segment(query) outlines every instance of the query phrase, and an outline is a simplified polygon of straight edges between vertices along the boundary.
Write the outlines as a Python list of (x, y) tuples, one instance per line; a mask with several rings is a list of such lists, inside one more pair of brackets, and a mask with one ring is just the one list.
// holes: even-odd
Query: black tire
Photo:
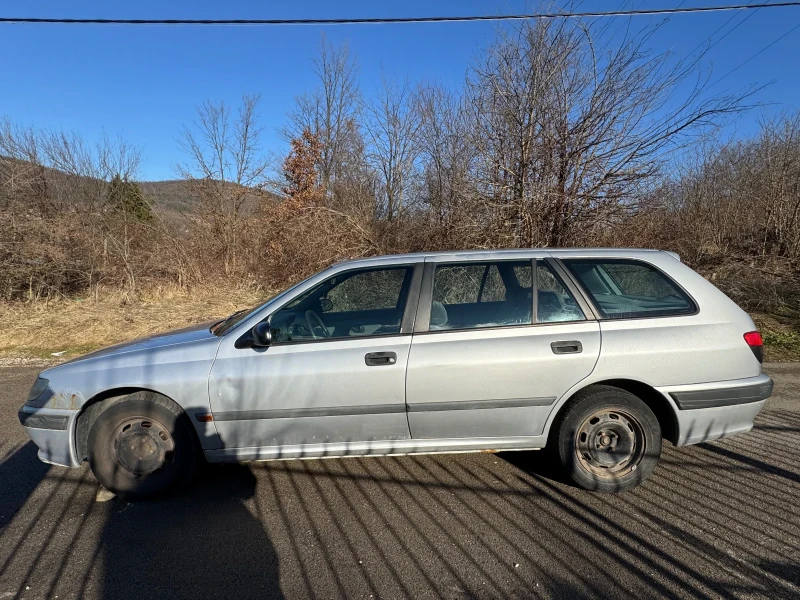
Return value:
[(659, 461), (662, 447), (662, 438), (660, 425), (654, 413), (643, 401), (630, 392), (611, 386), (593, 386), (579, 394), (569, 402), (551, 440), (553, 454), (558, 462), (562, 473), (567, 480), (584, 489), (605, 492), (618, 492), (630, 489), (640, 484), (652, 473)]
[(188, 417), (172, 400), (155, 393), (142, 391), (114, 400), (112, 404), (97, 417), (90, 430), (88, 438), (88, 461), (94, 475), (103, 486), (118, 495), (129, 498), (142, 498), (156, 496), (188, 480), (197, 466), (200, 451), (196, 436)]

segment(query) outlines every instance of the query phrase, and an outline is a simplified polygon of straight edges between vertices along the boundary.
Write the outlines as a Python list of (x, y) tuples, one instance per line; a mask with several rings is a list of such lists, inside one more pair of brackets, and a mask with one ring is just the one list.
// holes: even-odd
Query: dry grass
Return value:
[(764, 339), (766, 362), (793, 362), (800, 361), (800, 315), (786, 312), (787, 314), (776, 315), (756, 314), (752, 315), (755, 322)]
[(65, 352), (58, 358), (65, 359), (105, 346), (226, 316), (236, 310), (251, 307), (269, 296), (251, 289), (221, 289), (210, 286), (188, 290), (175, 287), (159, 287), (138, 294), (134, 297), (120, 292), (100, 292), (96, 298), (8, 303), (0, 303), (0, 356), (9, 359), (13, 357), (52, 358), (53, 353)]

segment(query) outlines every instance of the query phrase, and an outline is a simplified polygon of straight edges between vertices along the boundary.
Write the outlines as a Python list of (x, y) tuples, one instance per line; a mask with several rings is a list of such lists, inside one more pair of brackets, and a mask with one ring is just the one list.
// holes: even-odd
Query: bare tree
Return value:
[(408, 82), (398, 83), (390, 81), (384, 77), (381, 88), (376, 97), (364, 105), (364, 110), (367, 117), (364, 127), (367, 146), (367, 160), (379, 176), (380, 186), (376, 215), (391, 221), (401, 213), (406, 203), (410, 200), (408, 195), (413, 183), (412, 177), (417, 166), (417, 159), (419, 155), (419, 142), (417, 138), (420, 122), (418, 107)]
[(708, 78), (698, 71), (699, 55), (676, 61), (669, 54), (653, 55), (645, 48), (653, 29), (602, 45), (594, 38), (592, 28), (579, 22), (561, 20), (526, 23), (506, 31), (469, 75), (467, 92), (474, 142), (480, 161), (475, 174), (492, 227), (490, 240), (503, 245), (561, 245), (575, 240), (575, 232), (612, 223), (615, 216), (629, 208), (644, 188), (655, 180), (665, 157), (719, 118), (740, 111), (747, 93), (719, 97), (707, 93)]
[(474, 187), (472, 175), (475, 158), (475, 150), (471, 142), (469, 125), (464, 108), (463, 99), (459, 94), (437, 85), (428, 85), (420, 87), (417, 99), (417, 108), (420, 124), (418, 140), (422, 166), (422, 177), (420, 197), (425, 204), (423, 211), (437, 232), (432, 235), (446, 245), (451, 244), (465, 247), (470, 245), (471, 233), (459, 227), (472, 221), (466, 215), (475, 205)]
[(356, 61), (346, 44), (338, 48), (331, 45), (323, 35), (320, 41), (317, 55), (312, 63), (320, 86), (309, 94), (298, 97), (296, 110), (290, 114), (290, 125), (284, 132), (286, 139), (296, 139), (302, 136), (302, 132), (307, 129), (321, 142), (320, 161), (318, 167), (321, 187), (331, 193), (336, 189), (334, 183), (352, 154), (352, 143), (356, 140), (360, 94)]
[(268, 182), (267, 174), (270, 162), (260, 147), (261, 128), (258, 123), (257, 109), (259, 96), (244, 96), (235, 114), (231, 115), (231, 109), (223, 102), (216, 103), (207, 101), (198, 108), (194, 125), (183, 129), (179, 145), (188, 156), (189, 162), (179, 165), (177, 169), (181, 176), (190, 181), (201, 200), (202, 209), (201, 218), (212, 241), (221, 253), (226, 273), (236, 272), (238, 236), (244, 220), (254, 211)]
[(0, 121), (0, 197), (3, 207), (8, 210), (20, 202), (27, 202), (36, 208), (41, 215), (48, 214), (51, 210), (44, 164), (38, 132), (32, 128), (26, 128), (14, 125), (6, 118)]
[(749, 140), (738, 140), (710, 147), (696, 157), (680, 177), (664, 186), (663, 193), (667, 200), (673, 228), (683, 234), (677, 242), (687, 250), (696, 264), (717, 257), (747, 257), (774, 256), (794, 260), (800, 259), (800, 112), (786, 117), (764, 122), (758, 136)]

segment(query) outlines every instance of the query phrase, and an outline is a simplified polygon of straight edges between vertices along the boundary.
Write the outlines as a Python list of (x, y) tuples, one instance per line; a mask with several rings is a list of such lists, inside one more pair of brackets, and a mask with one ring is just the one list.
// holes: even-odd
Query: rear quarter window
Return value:
[(655, 267), (641, 261), (626, 259), (615, 260), (591, 259), (568, 259), (562, 261), (568, 268), (591, 298), (602, 317), (606, 319), (620, 319), (663, 316), (674, 316), (692, 314), (697, 311), (697, 307), (690, 297), (667, 275)]

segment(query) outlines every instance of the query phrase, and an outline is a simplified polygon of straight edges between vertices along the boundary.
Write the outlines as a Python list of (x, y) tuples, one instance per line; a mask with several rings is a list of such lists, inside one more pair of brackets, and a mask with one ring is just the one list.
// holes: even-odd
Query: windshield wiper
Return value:
[(210, 327), (210, 332), (215, 333), (226, 324), (236, 317), (247, 311), (245, 308), (240, 310), (236, 311), (224, 319), (219, 321), (215, 323)]

